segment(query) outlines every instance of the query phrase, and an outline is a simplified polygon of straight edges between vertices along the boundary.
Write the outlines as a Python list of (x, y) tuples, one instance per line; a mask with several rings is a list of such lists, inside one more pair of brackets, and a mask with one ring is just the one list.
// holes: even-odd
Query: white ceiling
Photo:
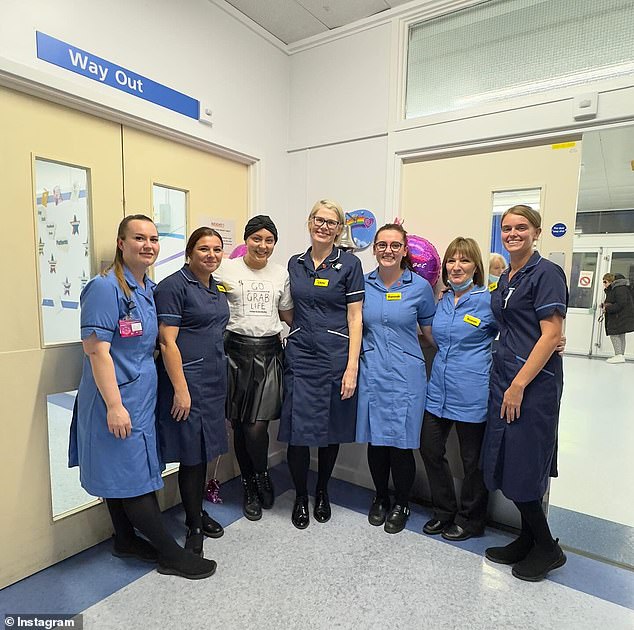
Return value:
[[(224, 0), (287, 45), (299, 41), (357, 21), (406, 3), (411, 0)], [(611, 209), (634, 208), (634, 171), (631, 164), (634, 159), (634, 126), (603, 131), (584, 133), (582, 145), (582, 163), (578, 202), (578, 211)]]
[(582, 162), (579, 188), (578, 211), (586, 211), (612, 209), (634, 208), (634, 172), (633, 168), (634, 152), (634, 126), (629, 126), (600, 131), (588, 132), (583, 135), (582, 148)]
[(284, 43), (290, 44), (376, 14), (410, 1), (411, 0), (225, 0), (230, 4)]

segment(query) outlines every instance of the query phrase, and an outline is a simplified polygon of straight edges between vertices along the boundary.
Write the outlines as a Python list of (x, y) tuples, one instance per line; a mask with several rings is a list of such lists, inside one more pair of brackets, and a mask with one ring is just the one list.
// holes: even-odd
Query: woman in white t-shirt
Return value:
[(290, 293), (288, 271), (280, 265), (268, 262), (278, 239), (278, 232), (272, 220), (267, 215), (259, 215), (249, 220), (245, 227), (244, 236), (247, 251), (243, 258), (224, 260), (214, 275), (218, 282), (225, 288), (230, 310), (230, 317), (225, 338), (225, 347), (229, 368), (227, 403), (227, 418), (231, 421), (234, 433), (234, 447), (241, 473), (244, 492), (243, 512), (248, 520), (260, 520), (263, 509), (270, 509), (274, 502), (274, 492), (268, 469), (268, 422), (280, 418), (283, 364), (280, 336), (282, 321), (291, 324), (293, 304)]

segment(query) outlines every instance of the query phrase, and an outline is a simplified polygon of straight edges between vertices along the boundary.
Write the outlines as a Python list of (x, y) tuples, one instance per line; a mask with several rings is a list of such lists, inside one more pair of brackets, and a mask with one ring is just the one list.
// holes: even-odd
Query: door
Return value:
[(53, 520), (49, 470), (56, 465), (65, 470), (65, 462), (49, 462), (49, 443), (67, 444), (67, 425), (48, 431), (50, 410), (64, 408), (65, 401), (78, 386), (83, 356), (78, 327), (78, 295), (86, 278), (98, 271), (101, 261), (112, 260), (117, 226), (123, 216), (120, 126), (0, 87), (0, 188), (3, 194), (4, 247), (0, 248), (0, 274), (4, 297), (0, 317), (0, 397), (3, 415), (0, 424), (0, 460), (5, 471), (0, 480), (2, 560), (0, 567), (0, 588), (93, 544), (107, 536), (110, 528), (104, 505), (82, 511), (69, 518)]
[(569, 307), (566, 322), (566, 353), (579, 354), (590, 356), (596, 351), (594, 341), (597, 330), (600, 326), (598, 320), (599, 304), (603, 301), (598, 298), (599, 294), (603, 290), (601, 281), (602, 275), (598, 270), (601, 263), (601, 248), (576, 248), (573, 254), (570, 281), (570, 296)]

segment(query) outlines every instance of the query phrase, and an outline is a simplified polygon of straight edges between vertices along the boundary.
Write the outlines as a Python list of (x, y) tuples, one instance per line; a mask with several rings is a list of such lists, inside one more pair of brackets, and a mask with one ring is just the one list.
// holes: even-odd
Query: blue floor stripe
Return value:
[[(135, 560), (114, 558), (110, 553), (111, 543), (106, 541), (0, 591), (0, 615), (11, 613), (79, 613), (153, 570), (153, 566)], [(576, 590), (634, 610), (634, 572), (568, 552), (568, 563), (549, 577), (553, 581)], [(242, 492), (240, 480), (237, 478), (223, 484), (221, 490), (223, 504), (206, 504), (206, 510), (226, 527), (242, 517)], [(334, 478), (329, 484), (329, 494), (333, 503), (366, 515), (373, 496), (371, 491)], [(484, 536), (459, 543), (450, 543), (437, 536), (439, 542), (460, 548), (483, 557), (485, 547), (507, 544), (511, 536), (488, 528)], [(168, 528), (182, 543), (184, 536), (184, 515), (179, 505), (164, 514)], [(407, 528), (422, 535), (422, 525), (431, 515), (431, 510), (414, 504)], [(292, 487), (286, 466), (282, 464), (271, 471), (277, 494), (281, 494)], [(311, 472), (309, 478), (310, 488), (314, 487), (316, 475)]]

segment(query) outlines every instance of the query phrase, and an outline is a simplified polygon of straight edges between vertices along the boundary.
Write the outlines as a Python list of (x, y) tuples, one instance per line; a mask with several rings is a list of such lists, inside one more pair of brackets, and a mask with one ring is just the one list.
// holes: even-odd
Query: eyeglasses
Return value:
[(313, 216), (312, 219), (313, 224), (318, 228), (326, 225), (329, 230), (333, 230), (337, 228), (341, 223), (333, 219), (327, 219), (323, 217), (319, 216)]
[[(394, 253), (399, 252), (403, 248), (404, 244), (400, 242), (391, 242), (389, 245), (389, 249)], [(385, 241), (380, 241), (374, 244), (375, 249), (380, 252), (384, 252), (388, 249), (388, 245)]]

